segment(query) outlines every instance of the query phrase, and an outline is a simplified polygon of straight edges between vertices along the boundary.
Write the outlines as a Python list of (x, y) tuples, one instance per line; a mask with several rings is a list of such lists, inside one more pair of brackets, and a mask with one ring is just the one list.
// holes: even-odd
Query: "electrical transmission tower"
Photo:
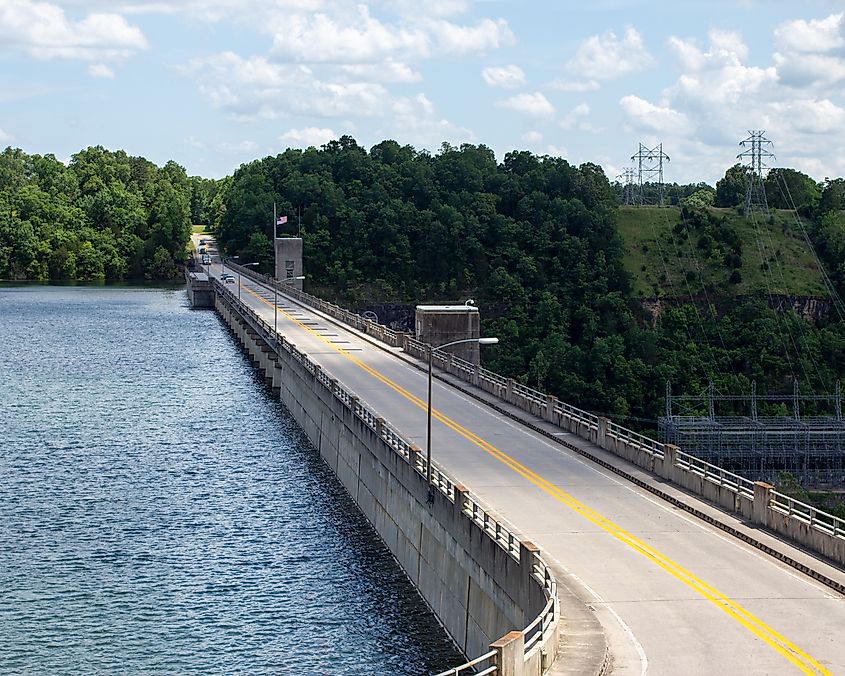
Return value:
[(623, 167), (623, 173), (617, 176), (617, 180), (621, 182), (623, 187), (622, 198), (623, 205), (632, 205), (635, 201), (635, 184), (637, 173), (633, 167)]
[(671, 160), (663, 151), (662, 143), (651, 149), (640, 143), (638, 152), (630, 158), (637, 161), (638, 184), (634, 203), (643, 206), (646, 202), (644, 187), (647, 182), (656, 186), (657, 192), (656, 204), (663, 207), (664, 174), (663, 169), (663, 162)]
[(764, 213), (768, 215), (768, 208), (764, 184), (765, 173), (768, 169), (763, 159), (774, 159), (775, 155), (766, 148), (773, 145), (772, 141), (765, 138), (765, 131), (759, 130), (749, 130), (750, 136), (738, 144), (746, 148), (736, 158), (745, 162), (747, 177), (747, 183), (744, 212), (747, 217), (755, 207)]

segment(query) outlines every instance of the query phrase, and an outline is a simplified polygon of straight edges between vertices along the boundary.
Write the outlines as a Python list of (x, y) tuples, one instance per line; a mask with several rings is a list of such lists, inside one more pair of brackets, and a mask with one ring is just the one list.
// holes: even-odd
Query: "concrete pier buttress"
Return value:
[(526, 651), (522, 629), (550, 607), (538, 550), (532, 543), (497, 542), (498, 528), (491, 534), (486, 516), (480, 523), (463, 487), (453, 486), (453, 499), (437, 490), (433, 506), (427, 505), (428, 485), (422, 471), (422, 457), (411, 449), (406, 458), (384, 439), (385, 421), (375, 418), (367, 421), (355, 398), (313, 364), (308, 368), (301, 352), (282, 338), (281, 345), (257, 331), (234, 301), (218, 294), (214, 305), (303, 430), (354, 500), (453, 639), (469, 659), (486, 654), (501, 674), (516, 676), (539, 676), (552, 661), (558, 644), (557, 605), (553, 605), (555, 621), (542, 623), (541, 638)]

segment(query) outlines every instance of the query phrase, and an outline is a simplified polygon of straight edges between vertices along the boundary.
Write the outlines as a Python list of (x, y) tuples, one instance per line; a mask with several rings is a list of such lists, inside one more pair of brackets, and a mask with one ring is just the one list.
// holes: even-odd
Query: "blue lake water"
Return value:
[(184, 289), (0, 286), (0, 673), (116, 673), (425, 674), (445, 669), (463, 660), (364, 518), (283, 407), (271, 395), (213, 312), (189, 310)]

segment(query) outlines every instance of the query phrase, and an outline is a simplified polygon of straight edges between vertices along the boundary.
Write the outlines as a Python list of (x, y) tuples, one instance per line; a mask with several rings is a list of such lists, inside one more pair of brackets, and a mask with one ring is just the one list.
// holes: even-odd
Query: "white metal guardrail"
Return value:
[[(325, 373), (322, 368), (280, 334), (276, 334), (272, 326), (245, 304), (223, 284), (216, 282), (217, 293), (226, 298), (267, 342), (287, 352), (348, 408), (398, 454), (410, 463), (423, 478), (427, 475), (426, 458), (418, 447), (408, 442), (385, 421), (368, 408), (353, 394)], [(450, 501), (462, 500), (461, 511), (514, 560), (520, 561), (520, 539), (485, 508), (466, 489), (456, 493), (454, 481), (432, 462), (432, 485)], [(559, 604), (555, 579), (550, 569), (538, 554), (532, 554), (531, 574), (548, 600), (539, 615), (523, 630), (525, 654), (542, 645), (552, 637), (559, 618)], [(497, 673), (497, 666), (491, 662), (497, 651), (491, 651), (437, 676), (445, 676), (474, 673), (478, 676)], [(482, 668), (483, 663), (490, 663)]]
[(782, 513), (791, 518), (797, 519), (811, 527), (835, 537), (845, 538), (845, 520), (817, 509), (805, 503), (776, 491), (772, 491), (772, 499), (770, 505), (773, 509)]
[(690, 472), (698, 475), (710, 482), (751, 499), (754, 497), (754, 482), (736, 474), (681, 451), (677, 451), (676, 458), (676, 465)]

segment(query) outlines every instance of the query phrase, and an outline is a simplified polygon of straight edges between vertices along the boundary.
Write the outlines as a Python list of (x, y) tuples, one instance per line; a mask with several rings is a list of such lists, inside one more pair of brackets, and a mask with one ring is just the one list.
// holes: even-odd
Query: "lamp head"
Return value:
[(488, 337), (484, 338), (479, 338), (477, 342), (481, 345), (490, 345), (499, 343), (499, 339), (496, 337)]

